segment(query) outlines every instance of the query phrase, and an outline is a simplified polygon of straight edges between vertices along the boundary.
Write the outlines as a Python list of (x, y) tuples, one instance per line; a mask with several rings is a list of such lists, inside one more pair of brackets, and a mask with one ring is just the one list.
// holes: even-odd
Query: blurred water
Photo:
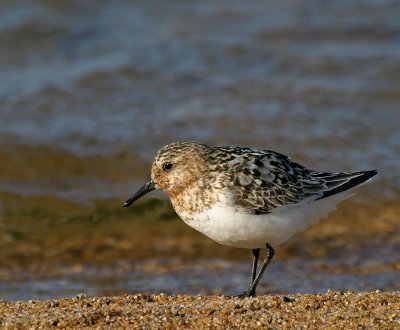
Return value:
[[(9, 281), (0, 283), (0, 299), (7, 300), (49, 299), (54, 298), (73, 297), (80, 293), (84, 293), (90, 296), (142, 293), (195, 294), (219, 294), (232, 295), (239, 294), (247, 288), (249, 280), (250, 264), (242, 262), (213, 259), (193, 262), (184, 262), (172, 259), (150, 260), (138, 263), (133, 271), (120, 270), (117, 264), (99, 268), (93, 267), (85, 267), (76, 272), (70, 272), (66, 269), (62, 276), (42, 279), (28, 279), (24, 281)], [(328, 290), (347, 291), (368, 291), (379, 290), (383, 291), (398, 290), (398, 273), (395, 269), (370, 271), (359, 274), (353, 272), (349, 269), (343, 273), (333, 269), (320, 270), (320, 261), (300, 260), (295, 259), (286, 261), (277, 260), (272, 263), (259, 285), (258, 294), (279, 293), (283, 294), (300, 293), (323, 293)]]
[(400, 163), (400, 2), (393, 1), (300, 2), (296, 1), (276, 2), (257, 1), (249, 4), (238, 1), (124, 1), (114, 2), (76, 1), (47, 1), (43, 0), (19, 5), (11, 0), (0, 3), (0, 142), (5, 145), (53, 146), (82, 155), (132, 152), (149, 161), (158, 147), (169, 141), (195, 139), (217, 144), (251, 145), (276, 150), (289, 154), (318, 169), (339, 170), (379, 168), (388, 193), (400, 183), (399, 169)]

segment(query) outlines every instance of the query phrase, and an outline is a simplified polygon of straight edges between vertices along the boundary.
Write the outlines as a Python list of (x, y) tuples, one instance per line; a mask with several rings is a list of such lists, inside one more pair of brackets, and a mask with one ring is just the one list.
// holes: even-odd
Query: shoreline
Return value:
[(300, 327), (316, 329), (330, 328), (346, 328), (391, 329), (400, 328), (400, 292), (338, 292), (329, 290), (323, 294), (265, 295), (253, 298), (240, 299), (235, 297), (217, 296), (198, 296), (180, 295), (172, 296), (164, 294), (152, 295), (139, 294), (109, 297), (90, 297), (80, 294), (75, 297), (54, 300), (6, 301), (0, 301), (0, 327), (5, 329), (35, 327), (58, 328), (84, 327), (137, 328), (168, 328), (172, 329), (217, 328), (291, 328)]
[[(235, 293), (247, 285), (250, 262), (250, 252), (244, 249), (231, 248), (217, 244), (186, 225), (178, 219), (168, 201), (152, 198), (138, 202), (137, 207), (127, 210), (114, 206), (123, 204), (115, 200), (99, 200), (91, 206), (84, 207), (53, 198), (25, 198), (3, 194), (4, 201), (0, 226), (0, 279), (2, 285), (0, 297), (23, 299), (72, 296), (82, 291), (92, 295), (103, 296), (118, 295), (128, 292), (156, 293), (168, 290), (168, 294), (188, 293), (193, 294), (200, 292), (204, 294)], [(305, 293), (324, 292), (328, 289), (366, 291), (378, 289), (385, 291), (398, 291), (397, 273), (400, 268), (397, 252), (400, 231), (398, 221), (400, 210), (398, 203), (382, 200), (367, 208), (355, 201), (346, 201), (329, 218), (297, 235), (281, 246), (277, 247), (272, 267), (271, 280), (261, 293)], [(214, 280), (227, 277), (229, 286)], [(236, 288), (236, 283), (240, 283), (240, 289)], [(234, 272), (236, 279), (231, 278)]]

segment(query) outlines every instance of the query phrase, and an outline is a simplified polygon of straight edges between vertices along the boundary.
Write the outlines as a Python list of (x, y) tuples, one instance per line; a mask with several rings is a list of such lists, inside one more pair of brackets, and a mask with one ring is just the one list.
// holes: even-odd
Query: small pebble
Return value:
[(195, 296), (183, 295), (171, 296), (163, 294), (149, 296), (139, 294), (116, 297), (106, 297), (88, 298), (83, 294), (79, 294), (73, 299), (10, 302), (0, 301), (0, 328), (47, 328), (51, 327), (64, 328), (109, 328), (111, 323), (113, 328), (159, 328), (165, 326), (172, 329), (227, 328), (243, 328), (247, 329), (264, 328), (309, 328), (318, 329), (322, 328), (345, 329), (351, 328), (370, 329), (394, 329), (399, 327), (400, 292), (369, 292), (360, 293), (348, 292), (344, 293), (331, 291), (325, 294), (296, 294), (289, 297), (281, 295), (266, 295), (248, 299), (229, 298), (218, 296)]

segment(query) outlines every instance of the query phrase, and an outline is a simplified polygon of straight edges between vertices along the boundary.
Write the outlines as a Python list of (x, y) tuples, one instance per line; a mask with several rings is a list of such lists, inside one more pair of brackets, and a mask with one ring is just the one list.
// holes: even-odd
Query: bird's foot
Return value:
[(232, 296), (235, 298), (244, 298), (255, 297), (256, 295), (254, 290), (250, 290), (250, 289), (245, 291), (240, 294)]

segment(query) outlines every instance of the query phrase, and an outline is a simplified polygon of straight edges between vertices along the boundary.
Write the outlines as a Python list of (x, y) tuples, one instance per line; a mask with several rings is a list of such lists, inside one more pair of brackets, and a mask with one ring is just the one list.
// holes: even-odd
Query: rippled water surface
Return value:
[[(246, 263), (212, 259), (208, 260), (200, 260), (195, 263), (164, 259), (164, 260), (150, 260), (137, 264), (134, 271), (121, 270), (116, 266), (97, 268), (86, 268), (73, 271), (66, 270), (64, 276), (60, 277), (44, 279), (32, 279), (24, 281), (10, 281), (0, 285), (1, 299), (11, 300), (61, 298), (75, 296), (81, 292), (91, 296), (95, 295), (133, 293), (204, 294), (218, 294), (233, 295), (241, 293), (247, 288), (249, 280), (249, 267)], [(258, 289), (258, 294), (275, 293), (289, 294), (294, 293), (323, 293), (329, 290), (345, 291), (398, 290), (398, 272), (394, 270), (380, 270), (358, 274), (348, 272), (339, 272), (332, 269), (322, 269), (318, 262), (312, 262), (305, 260), (293, 260), (288, 262), (278, 261), (273, 263), (269, 268)]]
[(22, 6), (7, 0), (0, 7), (0, 30), (2, 78), (0, 82), (0, 137), (3, 143), (54, 146), (84, 155), (119, 151), (136, 153), (149, 161), (158, 147), (168, 141), (193, 139), (207, 141), (213, 144), (240, 144), (276, 149), (305, 160), (314, 167), (330, 169), (380, 168), (386, 180), (399, 185), (400, 121), (400, 4), (396, 1), (298, 2), (272, 2), (258, 1), (250, 5), (239, 1), (137, 1), (121, 1), (116, 3), (39, 1)]

